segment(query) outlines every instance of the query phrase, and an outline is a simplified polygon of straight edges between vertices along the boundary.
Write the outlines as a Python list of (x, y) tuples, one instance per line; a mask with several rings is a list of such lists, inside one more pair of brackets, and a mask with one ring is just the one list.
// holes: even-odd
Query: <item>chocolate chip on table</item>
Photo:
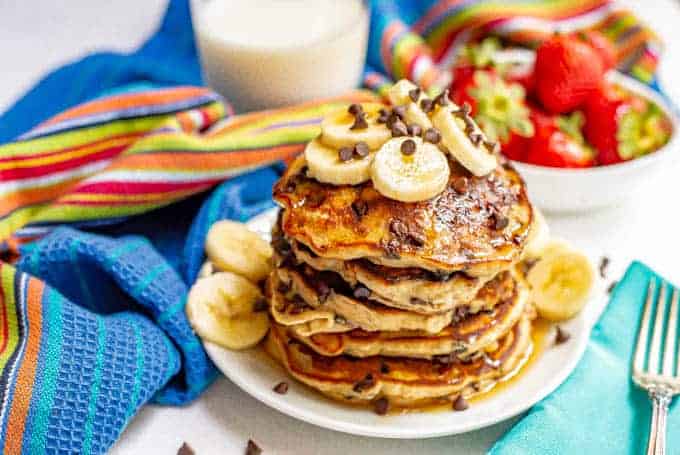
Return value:
[(453, 403), (453, 410), (458, 411), (463, 411), (469, 408), (469, 405), (466, 399), (460, 394)]
[(185, 442), (183, 442), (183, 443), (177, 452), (177, 455), (194, 455), (194, 450)]
[(406, 126), (401, 120), (397, 120), (392, 124), (391, 129), (392, 137), (399, 137), (408, 135), (408, 130)]
[(421, 92), (421, 90), (420, 88), (416, 88), (408, 92), (408, 95), (410, 99), (414, 102), (418, 102)]
[(245, 455), (259, 455), (262, 453), (262, 449), (251, 439), (249, 439), (247, 445), (245, 453)]
[(367, 214), (368, 210), (368, 204), (365, 200), (360, 199), (354, 200), (351, 205), (351, 209), (352, 209), (357, 218), (360, 218)]
[(400, 148), (402, 154), (406, 155), (407, 156), (413, 155), (416, 151), (416, 144), (413, 140), (409, 139), (408, 139), (404, 141), (403, 141)]
[(363, 108), (360, 104), (354, 103), (348, 107), (348, 112), (353, 115), (356, 116), (358, 113), (363, 112)]
[(616, 280), (611, 283), (610, 284), (607, 289), (607, 293), (610, 294), (612, 293), (618, 283)]
[(435, 144), (439, 143), (441, 140), (441, 135), (437, 129), (433, 128), (429, 128), (424, 132), (423, 136), (423, 140), (430, 143)]
[(358, 285), (353, 291), (353, 296), (358, 299), (366, 299), (370, 297), (371, 295), (371, 291), (366, 287), (362, 285)]
[(358, 112), (355, 116), (354, 123), (350, 126), (350, 130), (364, 129), (368, 128), (368, 124), (366, 120), (366, 114), (362, 111), (363, 112)]
[(459, 177), (454, 180), (453, 185), (454, 190), (459, 194), (463, 194), (467, 192), (468, 188), (468, 179), (465, 177)]
[(362, 141), (363, 142), (358, 142), (354, 147), (354, 154), (360, 158), (364, 158), (369, 155), (369, 151), (370, 151), (368, 146), (366, 143)]
[(566, 342), (570, 339), (571, 335), (560, 327), (561, 326), (556, 326), (556, 333), (554, 342), (557, 346)]
[(386, 415), (389, 409), (389, 401), (384, 397), (380, 398), (374, 402), (374, 412), (379, 415)]
[(409, 136), (420, 136), (422, 132), (422, 128), (418, 125), (414, 124), (410, 125), (408, 125), (407, 130), (407, 132)]
[(607, 272), (607, 268), (610, 262), (610, 260), (608, 257), (604, 256), (601, 260), (599, 264), (599, 273), (602, 279), (606, 278)]
[(420, 101), (420, 106), (422, 110), (426, 113), (427, 113), (431, 112), (434, 106), (434, 104), (432, 100), (427, 98), (424, 99)]
[(285, 394), (288, 392), (289, 386), (287, 382), (283, 381), (279, 383), (273, 388), (273, 391), (279, 394)]
[(341, 147), (338, 152), (340, 161), (345, 162), (346, 162), (352, 159), (354, 154), (354, 150), (352, 147), (344, 146), (346, 147)]
[(367, 373), (365, 377), (356, 383), (354, 384), (353, 389), (355, 392), (360, 392), (371, 387), (375, 384), (375, 380), (372, 374), (371, 373)]
[(253, 311), (256, 312), (260, 312), (267, 311), (268, 309), (268, 303), (266, 299), (262, 298), (258, 298), (255, 302), (253, 306)]

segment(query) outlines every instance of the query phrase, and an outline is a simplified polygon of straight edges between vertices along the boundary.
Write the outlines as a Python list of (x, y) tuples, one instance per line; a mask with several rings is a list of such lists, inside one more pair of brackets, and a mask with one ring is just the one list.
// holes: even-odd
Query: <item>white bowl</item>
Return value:
[(632, 78), (616, 72), (612, 72), (607, 75), (609, 80), (634, 93), (638, 94), (655, 102), (670, 119), (673, 129), (670, 141), (660, 149), (642, 157), (621, 163), (611, 165), (581, 169), (553, 168), (512, 161), (514, 165), (525, 180), (532, 202), (545, 211), (554, 213), (583, 212), (615, 205), (622, 202), (637, 191), (645, 182), (650, 181), (662, 170), (669, 167), (680, 154), (678, 134), (680, 122), (677, 114), (665, 99), (647, 86)]

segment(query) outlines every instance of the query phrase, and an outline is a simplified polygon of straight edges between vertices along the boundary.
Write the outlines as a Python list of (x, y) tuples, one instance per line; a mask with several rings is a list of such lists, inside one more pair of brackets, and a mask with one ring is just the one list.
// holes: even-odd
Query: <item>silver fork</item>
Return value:
[[(678, 324), (678, 290), (673, 290), (671, 301), (666, 324), (663, 358), (660, 366), (662, 340), (664, 333), (664, 318), (667, 307), (667, 289), (666, 284), (662, 283), (656, 300), (656, 282), (653, 278), (649, 283), (645, 305), (641, 319), (633, 362), (633, 381), (640, 387), (647, 391), (653, 406), (650, 433), (647, 451), (647, 455), (660, 455), (665, 454), (666, 435), (666, 423), (669, 406), (673, 397), (680, 393), (680, 365), (676, 366), (677, 360), (680, 355), (680, 346), (676, 349), (676, 343)], [(656, 302), (656, 309), (651, 342), (647, 350), (652, 307)]]

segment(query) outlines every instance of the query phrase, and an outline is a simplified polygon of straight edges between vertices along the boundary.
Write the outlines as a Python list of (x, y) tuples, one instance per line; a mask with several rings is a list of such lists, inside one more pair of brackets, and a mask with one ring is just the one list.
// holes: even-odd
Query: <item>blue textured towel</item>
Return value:
[[(630, 455), (644, 453), (650, 424), (651, 407), (645, 392), (635, 386), (631, 380), (631, 361), (639, 321), (650, 279), (662, 280), (652, 270), (636, 261), (628, 269), (623, 279), (619, 282), (605, 311), (593, 330), (589, 344), (582, 359), (567, 381), (552, 394), (537, 405), (503, 437), (495, 445), (489, 453), (493, 455), (508, 454), (605, 454)], [(668, 423), (668, 453), (680, 453), (680, 412), (672, 408)]]

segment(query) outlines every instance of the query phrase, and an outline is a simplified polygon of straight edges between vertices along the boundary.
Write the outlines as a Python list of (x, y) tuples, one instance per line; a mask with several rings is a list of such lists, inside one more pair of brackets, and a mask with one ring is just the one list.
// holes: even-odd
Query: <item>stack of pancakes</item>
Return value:
[(521, 367), (531, 349), (531, 323), (534, 313), (519, 263), (532, 223), (532, 210), (521, 179), (510, 165), (502, 161), (490, 175), (477, 178), (452, 159), (449, 163), (452, 172), (444, 192), (427, 201), (407, 203), (387, 198), (376, 191), (370, 181), (357, 185), (333, 185), (322, 183), (308, 176), (304, 156), (297, 158), (274, 188), (274, 198), (282, 208), (272, 236), (276, 265), (266, 284), (273, 323), (266, 344), (268, 352), (282, 363), (293, 377), (332, 398), (353, 403), (374, 403), (380, 413), (389, 406), (408, 407), (447, 401), (455, 402), (489, 388)]

